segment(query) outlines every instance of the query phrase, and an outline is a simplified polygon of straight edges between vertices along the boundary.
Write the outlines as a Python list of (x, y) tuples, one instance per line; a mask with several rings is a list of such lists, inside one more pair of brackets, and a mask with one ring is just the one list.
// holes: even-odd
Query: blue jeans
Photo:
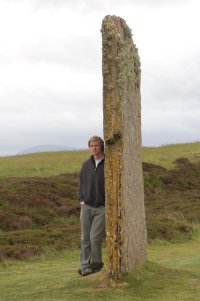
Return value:
[(86, 204), (81, 206), (80, 220), (81, 224), (81, 243), (80, 264), (80, 268), (83, 272), (84, 269), (92, 269), (99, 266), (103, 266), (102, 259), (102, 249), (101, 247), (103, 239), (105, 235), (105, 207), (101, 206), (97, 208), (92, 207)]

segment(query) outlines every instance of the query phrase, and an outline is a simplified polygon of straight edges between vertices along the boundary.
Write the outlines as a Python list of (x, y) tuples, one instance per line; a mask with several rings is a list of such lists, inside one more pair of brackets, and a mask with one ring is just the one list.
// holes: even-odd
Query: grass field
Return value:
[[(13, 174), (8, 177), (0, 176), (0, 257), (7, 258), (24, 259), (46, 253), (73, 249), (80, 244), (79, 231), (79, 205), (77, 197), (78, 174), (71, 171), (79, 169), (82, 162), (88, 155), (88, 151), (76, 152), (43, 153), (17, 157), (1, 158), (3, 160), (12, 160), (13, 165), (0, 165), (5, 174)], [(190, 145), (164, 146), (153, 151), (153, 149), (143, 149), (146, 162), (143, 163), (146, 219), (149, 243), (155, 240), (182, 241), (192, 238), (194, 230), (193, 222), (200, 223), (200, 163), (194, 155), (198, 153), (199, 142)], [(172, 167), (167, 169), (155, 163), (162, 162), (164, 155), (170, 154), (168, 160)], [(40, 170), (44, 170), (47, 175), (42, 177), (40, 172), (29, 167), (37, 161)], [(182, 157), (187, 154), (189, 158), (193, 156), (191, 161)], [(71, 172), (64, 173), (63, 166)], [(36, 172), (38, 176), (29, 176)], [(50, 176), (54, 172), (60, 174)], [(21, 163), (23, 168), (19, 168)], [(16, 178), (12, 175), (16, 173)]]
[(192, 143), (178, 144), (164, 145), (160, 147), (143, 147), (142, 152), (142, 156), (143, 162), (147, 162), (157, 164), (167, 168), (171, 168), (175, 166), (174, 165), (173, 163), (177, 158), (182, 157), (187, 158), (193, 162), (195, 162), (200, 161), (200, 142), (196, 142)]
[(77, 273), (79, 254), (78, 247), (80, 242), (79, 215), (79, 209), (76, 193), (78, 177), (77, 172), (80, 168), (81, 164), (89, 155), (88, 151), (43, 153), (12, 157), (0, 157), (0, 301), (47, 301), (111, 300), (120, 301), (125, 300), (146, 301), (200, 301), (200, 184), (200, 142), (187, 144), (168, 145), (157, 148), (143, 148), (143, 161), (146, 217), (148, 234), (148, 257), (146, 263), (141, 267), (137, 267), (134, 272), (123, 278), (121, 282), (116, 284), (107, 279), (105, 269), (99, 273), (82, 278)]
[[(38, 153), (25, 155), (4, 157), (0, 157), (0, 177), (9, 177), (46, 176), (50, 176), (57, 175), (63, 173), (67, 173), (76, 172), (79, 170), (82, 163), (88, 156), (89, 154), (88, 150), (81, 151), (72, 151), (56, 152)], [(157, 164), (163, 166), (167, 168), (172, 168), (174, 160), (179, 157), (184, 157), (188, 158), (194, 162), (196, 161), (200, 161), (200, 142), (196, 142), (194, 143), (178, 144), (170, 145), (166, 145), (159, 147), (143, 147), (142, 154), (143, 162), (147, 162)]]
[(14, 262), (8, 261), (1, 264), (0, 282), (1, 300), (6, 301), (80, 301), (78, 300), (96, 301), (101, 300), (108, 301), (112, 300), (117, 301), (127, 301), (131, 300), (140, 301), (200, 301), (200, 254), (199, 250), (200, 242), (200, 237), (196, 237), (194, 240), (180, 244), (157, 244), (149, 246), (148, 253), (148, 259), (144, 266), (136, 268), (134, 272), (123, 278), (120, 283), (114, 284), (106, 278), (105, 268), (102, 272), (85, 277), (81, 277), (77, 274), (78, 260), (79, 255), (78, 251), (60, 255), (56, 257), (45, 257), (24, 262)]
[(32, 177), (34, 176), (43, 177), (56, 175), (64, 173), (69, 173), (76, 172), (79, 170), (82, 163), (88, 157), (89, 153), (87, 150), (83, 151), (72, 151), (56, 152), (38, 153), (25, 155), (4, 157), (0, 157), (0, 177), (28, 177), (28, 176)]

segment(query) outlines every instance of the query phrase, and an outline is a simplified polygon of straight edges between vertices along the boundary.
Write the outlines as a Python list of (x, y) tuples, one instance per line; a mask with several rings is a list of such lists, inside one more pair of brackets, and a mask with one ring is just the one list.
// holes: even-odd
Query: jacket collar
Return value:
[[(91, 155), (89, 159), (94, 166), (95, 166), (95, 160), (93, 155)], [(104, 162), (105, 158), (105, 155), (103, 155), (103, 159), (101, 160), (99, 164), (102, 164), (100, 163)]]

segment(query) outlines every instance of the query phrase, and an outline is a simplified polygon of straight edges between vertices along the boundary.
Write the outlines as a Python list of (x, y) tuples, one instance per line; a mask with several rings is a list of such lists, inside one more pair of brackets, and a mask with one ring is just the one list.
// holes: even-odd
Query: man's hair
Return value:
[(100, 143), (102, 152), (104, 152), (104, 142), (102, 138), (98, 136), (93, 136), (89, 139), (88, 143), (88, 147), (90, 147), (90, 143), (92, 142), (99, 141)]

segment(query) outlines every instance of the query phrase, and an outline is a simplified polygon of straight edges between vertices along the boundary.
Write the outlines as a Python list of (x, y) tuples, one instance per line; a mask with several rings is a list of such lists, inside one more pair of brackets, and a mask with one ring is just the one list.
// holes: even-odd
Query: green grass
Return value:
[[(0, 158), (0, 254), (4, 254), (0, 259), (0, 300), (5, 301), (53, 301), (110, 300), (120, 301), (125, 300), (146, 301), (200, 301), (200, 229), (199, 225), (200, 217), (199, 202), (200, 156), (200, 142), (187, 144), (169, 145), (156, 148), (143, 148), (143, 161), (151, 164), (144, 164), (145, 202), (149, 242), (148, 253), (148, 259), (142, 267), (138, 267), (117, 285), (108, 280), (105, 271), (83, 278), (77, 275), (79, 251), (70, 251), (79, 245), (80, 238), (79, 219), (77, 209), (78, 204), (76, 199), (77, 173), (82, 163), (89, 155), (88, 151), (44, 153), (21, 156)], [(183, 160), (176, 161), (181, 157), (191, 161)], [(23, 259), (17, 261), (8, 258)], [(30, 223), (25, 223), (27, 216)], [(161, 168), (155, 164), (168, 168)]]
[(16, 177), (41, 176), (39, 177), (56, 175), (64, 173), (70, 173), (79, 171), (81, 165), (84, 160), (88, 157), (89, 153), (86, 149), (81, 151), (72, 151), (54, 152), (38, 153), (25, 155), (4, 157), (0, 157), (0, 177)]
[[(42, 176), (32, 177), (0, 177), (0, 254), (5, 258), (9, 258), (24, 259), (32, 256), (60, 250), (69, 250), (80, 244), (79, 233), (79, 204), (77, 197), (78, 173), (63, 173), (59, 170), (55, 171), (60, 175), (41, 177)], [(143, 163), (144, 177), (145, 207), (148, 236), (148, 242), (153, 243), (154, 240), (163, 239), (175, 242), (187, 240), (191, 238), (194, 233), (194, 229), (193, 225), (200, 222), (200, 160), (195, 162), (195, 158), (190, 161), (182, 157), (177, 160), (173, 167), (167, 169), (158, 165), (150, 163)], [(47, 161), (48, 155), (56, 160), (61, 156), (67, 160), (71, 166), (77, 166), (76, 158), (80, 164), (88, 155), (87, 151), (82, 152), (66, 152), (56, 153), (38, 154), (39, 158), (48, 166)], [(187, 144), (188, 155), (193, 153), (195, 144), (190, 144), (190, 152)], [(27, 164), (27, 168), (23, 167), (21, 173), (25, 173), (30, 171)], [(31, 159), (37, 155), (29, 155), (24, 157)], [(181, 149), (186, 148), (183, 144)], [(172, 150), (174, 146), (169, 147)], [(55, 164), (51, 166), (54, 168)]]
[(200, 236), (190, 241), (180, 244), (161, 243), (149, 246), (147, 262), (141, 267), (136, 268), (134, 272), (123, 278), (121, 282), (115, 284), (111, 281), (107, 279), (105, 268), (102, 272), (86, 277), (82, 277), (78, 276), (77, 271), (79, 255), (78, 251), (60, 255), (56, 257), (44, 257), (23, 262), (6, 261), (1, 263), (0, 276), (1, 301), (31, 301), (35, 300), (40, 301), (77, 301), (85, 300), (90, 301), (94, 300), (117, 301), (128, 300), (143, 301), (199, 301), (200, 291), (200, 254), (199, 250), (200, 242)]
[[(0, 177), (8, 177), (41, 176), (39, 177), (57, 175), (63, 173), (68, 173), (75, 172), (79, 171), (81, 165), (83, 161), (87, 158), (89, 154), (88, 150), (83, 150), (81, 151), (72, 151), (54, 152), (38, 153), (25, 155), (4, 157), (0, 157)], [(142, 155), (143, 161), (156, 164), (163, 166), (167, 168), (172, 168), (174, 160), (180, 157), (185, 157), (195, 162), (200, 160), (200, 142), (193, 142), (195, 143), (176, 144), (170, 145), (166, 145), (159, 147), (142, 147)]]
[(176, 144), (164, 145), (160, 147), (143, 147), (142, 152), (142, 157), (144, 162), (147, 162), (157, 164), (167, 168), (171, 168), (173, 167), (173, 163), (178, 157), (182, 157), (190, 159), (193, 163), (200, 160), (200, 142), (196, 142), (192, 143)]

